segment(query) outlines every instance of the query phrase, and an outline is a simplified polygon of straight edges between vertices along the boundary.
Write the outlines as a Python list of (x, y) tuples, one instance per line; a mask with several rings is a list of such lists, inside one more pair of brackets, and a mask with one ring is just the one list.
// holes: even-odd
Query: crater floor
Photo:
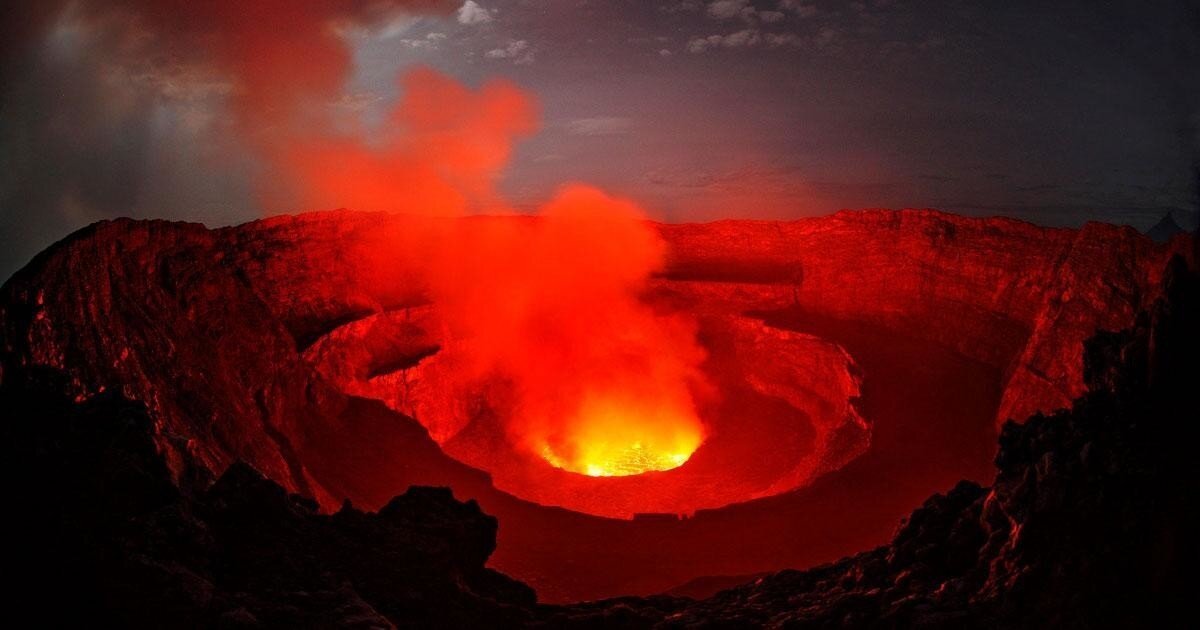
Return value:
[[(710, 410), (712, 423), (776, 422), (765, 434), (799, 426), (784, 448), (765, 448), (754, 431), (734, 431), (724, 446), (741, 461), (756, 459), (740, 487), (697, 492), (706, 455), (679, 469), (679, 485), (633, 500), (617, 477), (590, 504), (596, 514), (697, 510), (688, 520), (622, 520), (554, 506), (584, 495), (565, 485), (524, 485), (520, 467), (480, 463), (486, 454), (474, 446), (487, 427), (469, 415), (428, 416), (403, 405), (461, 399), (420, 394), (422, 381), (436, 392), (437, 379), (413, 381), (415, 399), (394, 400), (370, 387), (415, 375), (444, 357), (451, 342), (388, 326), (365, 332), (357, 328), (431, 304), (421, 279), (421, 226), (393, 216), (343, 212), (281, 217), (214, 231), (195, 224), (124, 220), (100, 223), (76, 233), (37, 257), (0, 289), (1, 374), (46, 368), (66, 374), (66, 394), (81, 401), (112, 390), (145, 404), (157, 428), (157, 447), (178, 476), (185, 459), (217, 476), (238, 460), (330, 512), (349, 501), (375, 510), (411, 485), (450, 486), (458, 499), (472, 499), (501, 522), (491, 565), (533, 586), (545, 602), (659, 592), (700, 576), (743, 575), (824, 562), (883, 543), (914, 504), (961, 479), (987, 479), (996, 427), (1006, 419), (1062, 408), (1084, 391), (1083, 341), (1102, 329), (1125, 329), (1157, 296), (1166, 259), (1186, 242), (1157, 245), (1131, 230), (1092, 223), (1079, 230), (1047, 229), (1009, 220), (965, 218), (931, 211), (863, 211), (791, 222), (744, 221), (655, 226), (669, 246), (668, 267), (649, 287), (655, 301), (693, 313), (709, 333), (715, 379), (729, 379), (729, 409)], [(758, 348), (774, 337), (775, 361), (721, 360), (722, 348)], [(352, 357), (358, 333), (393, 340), (366, 348), (404, 346), (404, 351)], [(818, 348), (845, 355), (843, 362), (788, 359), (782, 348)], [(870, 428), (845, 444), (837, 426)], [(810, 371), (802, 379), (782, 378), (783, 373)], [(477, 218), (470, 225), (515, 219)], [(804, 458), (831, 453), (835, 462)]]
[(515, 445), (503, 426), (515, 413), (511, 389), (499, 377), (465, 380), (460, 375), (469, 361), (462, 352), (471, 339), (445, 339), (436, 304), (421, 307), (370, 315), (338, 327), (316, 341), (303, 355), (325, 376), (348, 394), (376, 399), (420, 422), (450, 456), (490, 474), (497, 488), (524, 499), (595, 515), (621, 518), (650, 513), (689, 516), (695, 512), (781, 493), (803, 485), (843, 465), (869, 448), (870, 426), (856, 408), (860, 377), (852, 358), (841, 346), (817, 336), (767, 325), (760, 320), (739, 315), (703, 318), (699, 335), (707, 357), (703, 367), (707, 387), (701, 412), (709, 437), (685, 463), (669, 470), (624, 476), (589, 476), (558, 469), (537, 455)]

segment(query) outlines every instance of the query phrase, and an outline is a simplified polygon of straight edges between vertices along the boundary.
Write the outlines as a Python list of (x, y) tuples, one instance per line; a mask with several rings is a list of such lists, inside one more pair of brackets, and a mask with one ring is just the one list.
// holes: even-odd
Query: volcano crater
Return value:
[[(521, 447), (506, 431), (507, 420), (521, 412), (511, 382), (496, 373), (465, 381), (459, 377), (469, 361), (469, 339), (453, 337), (434, 304), (375, 313), (341, 325), (315, 341), (303, 354), (318, 370), (345, 393), (375, 399), (421, 423), (449, 456), (490, 474), (497, 488), (534, 502), (601, 516), (627, 518), (640, 513), (688, 514), (788, 491), (845, 464), (867, 448), (871, 429), (854, 404), (860, 393), (861, 376), (852, 358), (841, 346), (813, 335), (774, 328), (753, 317), (713, 314), (700, 320), (699, 340), (707, 355), (702, 367), (708, 388), (696, 394), (708, 437), (684, 463), (670, 469), (615, 476), (593, 476), (556, 468), (536, 452)], [(695, 307), (674, 297), (674, 308)]]
[[(657, 593), (702, 576), (741, 576), (822, 563), (884, 543), (915, 504), (963, 479), (987, 480), (992, 472), (997, 427), (1006, 420), (1063, 408), (1084, 391), (1083, 342), (1100, 330), (1122, 330), (1156, 298), (1167, 258), (1187, 248), (1185, 239), (1158, 246), (1132, 229), (1100, 224), (1057, 230), (1004, 219), (973, 219), (927, 210), (850, 212), (789, 222), (743, 221), (651, 226), (666, 244), (666, 264), (647, 282), (641, 299), (656, 309), (693, 318), (711, 396), (693, 392), (706, 440), (678, 469), (621, 477), (592, 477), (564, 471), (509, 445), (504, 423), (516, 416), (509, 384), (494, 378), (457, 390), (444, 378), (469, 339), (445, 333), (444, 314), (421, 278), (430, 261), (428, 220), (345, 211), (278, 217), (217, 230), (194, 224), (124, 220), (97, 223), (59, 242), (12, 277), (0, 292), (0, 376), (44, 367), (64, 373), (68, 396), (80, 401), (110, 390), (145, 404), (154, 421), (156, 444), (177, 476), (184, 458), (218, 475), (239, 460), (331, 513), (347, 502), (375, 510), (412, 485), (445, 486), (497, 517), (500, 524), (492, 566), (534, 587), (543, 602)], [(536, 222), (530, 217), (477, 217), (460, 220), (467, 230)], [(693, 512), (692, 518), (628, 519), (639, 512)]]

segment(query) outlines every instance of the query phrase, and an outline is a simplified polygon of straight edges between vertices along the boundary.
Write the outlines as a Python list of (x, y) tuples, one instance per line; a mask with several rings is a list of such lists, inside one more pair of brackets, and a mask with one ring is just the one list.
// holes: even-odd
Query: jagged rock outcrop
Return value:
[(778, 573), (726, 591), (662, 617), (656, 628), (755, 627), (1089, 628), (1186, 627), (1200, 551), (1200, 511), (1192, 499), (1200, 489), (1200, 478), (1191, 455), (1197, 406), (1195, 383), (1200, 381), (1200, 276), (1176, 259), (1166, 278), (1166, 295), (1124, 332), (1100, 333), (1087, 343), (1086, 375), (1090, 391), (1065, 411), (1005, 425), (996, 462), (998, 473), (990, 489), (964, 481), (946, 494), (932, 497), (906, 520), (889, 545), (817, 569)]
[(896, 211), (845, 211), (825, 218), (783, 222), (724, 221), (700, 225), (663, 225), (673, 258), (668, 276), (682, 291), (722, 292), (712, 298), (744, 310), (768, 311), (793, 305), (818, 314), (871, 323), (904, 334), (930, 339), (1004, 371), (1004, 394), (997, 416), (998, 423), (1064, 407), (1084, 391), (1081, 343), (1099, 329), (1119, 329), (1131, 324), (1134, 313), (1154, 301), (1163, 265), (1173, 252), (1186, 253), (1186, 238), (1159, 248), (1131, 228), (1091, 222), (1077, 230), (1045, 228), (1007, 218), (973, 219), (930, 210)]
[[(1095, 330), (1128, 327), (1135, 312), (1153, 302), (1164, 263), (1174, 253), (1188, 254), (1184, 235), (1161, 247), (1129, 228), (1091, 222), (1079, 229), (1046, 228), (1004, 218), (974, 219), (931, 210), (868, 210), (786, 222), (732, 220), (701, 224), (665, 224), (656, 226), (669, 246), (669, 264), (656, 290), (684, 300), (693, 310), (732, 313), (798, 307), (823, 315), (856, 320), (933, 340), (1004, 371), (1005, 395), (997, 415), (998, 423), (1064, 407), (1084, 390), (1079, 347)], [(421, 269), (428, 251), (423, 239), (439, 229), (422, 222), (345, 211), (276, 218), (223, 231), (220, 236), (251, 284), (303, 347), (342, 324), (372, 313), (425, 303)], [(477, 230), (504, 218), (471, 218)]]
[(1005, 425), (996, 459), (997, 476), (989, 489), (966, 481), (914, 510), (888, 545), (815, 569), (772, 574), (699, 601), (673, 597), (627, 598), (567, 606), (538, 606), (530, 589), (482, 566), (495, 545), (496, 521), (441, 489), (411, 489), (372, 515), (346, 506), (333, 515), (319, 514), (313, 501), (289, 493), (245, 464), (235, 463), (215, 482), (184, 447), (171, 470), (159, 445), (180, 440), (150, 418), (144, 407), (110, 392), (75, 402), (68, 378), (43, 368), (8, 371), (0, 390), (6, 495), (18, 509), (6, 515), (8, 570), (20, 578), (6, 585), (7, 611), (44, 625), (117, 624), (127, 627), (392, 627), (693, 628), (766, 627), (1024, 628), (1187, 627), (1200, 551), (1200, 511), (1194, 503), (1200, 484), (1194, 461), (1195, 384), (1200, 376), (1200, 276), (1178, 258), (1166, 273), (1164, 296), (1124, 331), (1098, 333), (1086, 346), (1085, 376), (1090, 391), (1067, 410)]
[[(341, 325), (373, 313), (425, 303), (421, 268), (429, 222), (366, 213), (334, 212), (275, 218), (213, 232), (195, 224), (121, 220), (88, 227), (47, 251), (5, 284), (0, 300), (4, 324), (1, 366), (42, 365), (67, 371), (78, 396), (114, 388), (147, 403), (154, 415), (191, 439), (199, 460), (216, 471), (241, 458), (287, 486), (335, 507), (345, 491), (329, 492), (300, 454), (307, 429), (346, 404), (338, 392), (312, 377), (312, 368), (297, 352)], [(1129, 326), (1133, 313), (1153, 300), (1163, 262), (1180, 245), (1160, 249), (1130, 229), (1090, 223), (1080, 230), (1047, 229), (1005, 219), (971, 219), (930, 211), (863, 211), (790, 222), (724, 221), (710, 224), (658, 226), (670, 246), (671, 262), (658, 291), (684, 299), (699, 312), (769, 311), (794, 305), (816, 313), (869, 322), (904, 334), (928, 337), (1003, 370), (1006, 383), (998, 420), (1061, 408), (1083, 391), (1081, 342), (1097, 330)], [(306, 398), (278, 395), (286, 391), (307, 391)]]
[[(450, 485), (459, 497), (475, 499), (504, 523), (495, 562), (556, 600), (655, 592), (707, 573), (744, 574), (821, 562), (881, 542), (912, 501), (947, 481), (958, 477), (958, 453), (889, 458), (886, 467), (858, 467), (851, 476), (799, 493), (708, 512), (675, 526), (606, 521), (519, 501), (495, 489), (488, 476), (447, 456), (417, 422), (323, 377), (307, 350), (355, 343), (358, 321), (428, 305), (419, 271), (429, 227), (385, 215), (333, 212), (271, 219), (217, 231), (190, 224), (123, 220), (98, 224), (73, 235), (39, 256), (0, 289), (0, 379), (43, 366), (66, 374), (66, 395), (81, 401), (112, 391), (145, 404), (157, 430), (152, 436), (178, 483), (188, 476), (186, 461), (214, 476), (242, 460), (291, 492), (313, 497), (325, 511), (336, 511), (344, 499), (374, 510), (411, 485)], [(1184, 241), (1159, 248), (1131, 230), (1093, 224), (1079, 230), (1052, 230), (1013, 221), (969, 219), (928, 211), (872, 211), (791, 222), (721, 222), (707, 225), (657, 226), (670, 246), (670, 266), (651, 288), (654, 299), (688, 306), (705, 318), (756, 316), (769, 320), (818, 316), (862, 324), (902, 341), (915, 339), (951, 349), (1000, 372), (999, 403), (984, 412), (1004, 418), (1061, 407), (1084, 390), (1082, 341), (1101, 328), (1122, 329), (1156, 296), (1162, 261)], [(881, 488), (854, 489), (877, 473), (896, 481), (897, 494), (880, 499)], [(918, 421), (964, 422), (957, 416), (934, 417), (924, 406), (913, 412)], [(884, 368), (865, 375), (865, 400), (870, 404), (872, 379), (894, 379)], [(735, 525), (745, 542), (735, 549), (718, 545)], [(405, 364), (381, 361), (371, 367), (383, 378)], [(990, 389), (963, 385), (964, 396), (990, 400)], [(815, 513), (832, 519), (795, 524), (795, 515)], [(920, 383), (928, 389), (953, 366), (946, 367)], [(578, 562), (567, 569), (556, 560), (566, 554)], [(637, 570), (641, 563), (660, 567), (656, 575)], [(921, 476), (899, 477), (923, 465)], [(857, 360), (859, 351), (837, 340)]]
[(336, 627), (518, 627), (528, 622), (535, 599), (533, 590), (483, 565), (495, 548), (496, 518), (483, 514), (475, 502), (457, 502), (446, 488), (412, 487), (373, 514), (346, 505), (333, 514), (320, 514), (313, 500), (290, 494), (245, 463), (235, 461), (215, 482), (186, 451), (179, 462), (186, 475), (172, 474), (156, 443), (179, 438), (160, 434), (143, 406), (108, 392), (77, 404), (67, 397), (67, 383), (55, 373), (9, 375), (0, 391), (0, 407), (7, 413), (2, 427), (7, 499), (18, 509), (6, 517), (7, 614), (50, 627)]
[[(68, 373), (70, 394), (80, 399), (111, 390), (145, 403), (156, 422), (183, 441), (161, 443), (175, 461), (183, 457), (180, 445), (202, 466), (219, 474), (234, 461), (244, 460), (291, 491), (309, 496), (331, 509), (347, 498), (377, 507), (397, 489), (416, 483), (456, 482), (466, 487), (488, 486), (487, 477), (446, 457), (419, 426), (397, 423), (382, 405), (345, 395), (321, 379), (297, 351), (291, 334), (247, 282), (242, 269), (232, 263), (216, 232), (191, 224), (123, 220), (97, 224), (73, 235), (39, 257), (6, 284), (0, 309), (5, 333), (0, 363), (6, 373), (33, 367), (48, 367)], [(374, 475), (353, 474), (354, 468), (371, 466), (373, 458), (390, 460), (403, 452), (407, 466), (379, 467)]]

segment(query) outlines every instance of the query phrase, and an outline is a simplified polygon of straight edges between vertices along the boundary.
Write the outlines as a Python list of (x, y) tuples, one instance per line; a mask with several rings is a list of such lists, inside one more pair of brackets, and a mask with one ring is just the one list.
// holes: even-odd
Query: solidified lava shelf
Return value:
[[(430, 221), (344, 211), (280, 217), (220, 230), (180, 223), (117, 221), (87, 227), (38, 257), (5, 285), (1, 296), (4, 368), (42, 365), (66, 371), (79, 398), (113, 388), (146, 403), (162, 430), (165, 455), (187, 452), (216, 473), (240, 458), (292, 491), (313, 497), (328, 510), (347, 500), (373, 510), (410, 485), (446, 485), (500, 519), (494, 567), (533, 586), (547, 602), (658, 592), (701, 576), (748, 574), (827, 561), (884, 542), (913, 505), (960, 479), (987, 479), (999, 422), (1061, 408), (1083, 391), (1082, 342), (1100, 329), (1123, 329), (1155, 296), (1165, 261), (1180, 245), (1157, 246), (1130, 229), (1092, 223), (1078, 230), (1040, 228), (1011, 220), (964, 218), (932, 211), (862, 211), (784, 223), (747, 221), (654, 226), (667, 245), (668, 265), (641, 297), (657, 309), (694, 317), (706, 356), (702, 370), (715, 391), (698, 410), (710, 433), (686, 462), (667, 470), (622, 477), (588, 477), (507, 450), (497, 424), (509, 413), (502, 383), (453, 381), (456, 346), (467, 342), (447, 334), (421, 273)], [(533, 218), (460, 219), (455, 229), (480, 229), (494, 222), (525, 224)], [(632, 519), (640, 512), (686, 514)]]

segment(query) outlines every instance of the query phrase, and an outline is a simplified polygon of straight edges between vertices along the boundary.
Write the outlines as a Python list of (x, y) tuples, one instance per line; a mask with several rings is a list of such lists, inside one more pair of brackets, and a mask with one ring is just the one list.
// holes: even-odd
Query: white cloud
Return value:
[(362, 22), (349, 20), (338, 22), (333, 25), (334, 32), (344, 39), (352, 41), (356, 40), (360, 41), (373, 39), (380, 40), (386, 40), (405, 35), (419, 23), (419, 18), (413, 15), (402, 13), (398, 13), (379, 20)]
[(705, 37), (696, 37), (688, 42), (687, 50), (692, 53), (701, 53), (714, 48), (743, 48), (757, 45), (761, 41), (761, 37), (757, 30), (751, 29), (745, 29), (725, 35), (712, 35)]
[(474, 25), (489, 22), (493, 19), (493, 12), (481, 6), (473, 0), (466, 0), (456, 13), (458, 22), (467, 25)]
[(377, 36), (381, 39), (388, 39), (402, 34), (408, 31), (415, 22), (410, 16), (400, 15), (386, 23), (379, 31)]
[(711, 17), (717, 19), (728, 19), (741, 16), (748, 10), (753, 13), (754, 9), (748, 5), (748, 0), (713, 0), (707, 7), (707, 14)]
[(659, 50), (658, 53), (660, 56), (665, 57), (671, 56), (673, 54), (671, 50), (665, 48)]
[(407, 38), (399, 40), (404, 45), (414, 49), (434, 49), (438, 48), (438, 43), (446, 38), (446, 34), (435, 32), (427, 34), (424, 38), (415, 39)]
[(510, 59), (514, 64), (521, 65), (531, 64), (534, 60), (534, 52), (532, 48), (526, 40), (511, 40), (504, 46), (487, 51), (484, 55), (487, 59)]
[(721, 35), (712, 35), (707, 37), (697, 37), (690, 40), (687, 45), (687, 50), (692, 53), (701, 53), (712, 47), (719, 46), (722, 39)]
[(761, 46), (777, 49), (800, 49), (814, 44), (822, 48), (828, 48), (835, 45), (839, 34), (831, 29), (819, 33), (815, 41), (793, 33), (762, 33), (752, 27), (728, 34), (692, 38), (685, 48), (692, 53), (700, 53), (719, 48), (729, 49), (746, 48)]
[(792, 33), (772, 34), (764, 35), (764, 40), (767, 46), (774, 48), (801, 48), (804, 44), (804, 39), (798, 35)]
[[(783, 21), (786, 17), (785, 12), (774, 10), (759, 10), (748, 0), (713, 0), (706, 6), (706, 12), (709, 17), (718, 20), (726, 20), (739, 18), (749, 23), (761, 22), (766, 23), (775, 23)], [(780, 8), (784, 8), (782, 2)]]
[(750, 29), (746, 29), (725, 36), (722, 41), (722, 45), (729, 48), (752, 46), (759, 42), (759, 35), (757, 31)]
[(595, 136), (618, 135), (626, 133), (630, 130), (632, 123), (631, 119), (620, 117), (593, 117), (576, 119), (568, 122), (566, 126), (569, 134), (579, 136)]

